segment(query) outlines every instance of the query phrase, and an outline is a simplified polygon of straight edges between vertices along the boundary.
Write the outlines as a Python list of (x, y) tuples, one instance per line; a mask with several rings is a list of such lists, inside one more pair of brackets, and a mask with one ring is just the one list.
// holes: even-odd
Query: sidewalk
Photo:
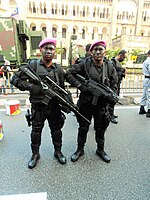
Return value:
[[(3, 95), (2, 93), (0, 96), (0, 107), (5, 107), (5, 102), (11, 100), (18, 100), (20, 101), (20, 105), (23, 106), (28, 106), (30, 105), (29, 98), (29, 94), (26, 92), (18, 93)], [(142, 94), (143, 93), (125, 93), (127, 94), (120, 95), (120, 99), (119, 102), (123, 105), (139, 105)], [(75, 105), (78, 99), (78, 97), (76, 97), (76, 94), (73, 94), (73, 98)], [(117, 105), (119, 105), (118, 103)]]

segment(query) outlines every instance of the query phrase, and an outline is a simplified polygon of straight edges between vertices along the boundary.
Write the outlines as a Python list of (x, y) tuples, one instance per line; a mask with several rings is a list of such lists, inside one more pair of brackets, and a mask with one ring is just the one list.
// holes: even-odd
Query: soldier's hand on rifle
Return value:
[(81, 84), (77, 87), (81, 92), (89, 92), (89, 89), (85, 86)]
[(43, 95), (44, 93), (44, 91), (41, 85), (35, 85), (33, 83), (29, 90), (32, 95)]

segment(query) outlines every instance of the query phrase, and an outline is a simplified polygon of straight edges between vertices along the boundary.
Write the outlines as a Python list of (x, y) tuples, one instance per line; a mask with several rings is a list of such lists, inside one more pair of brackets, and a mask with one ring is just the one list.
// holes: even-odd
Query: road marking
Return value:
[(47, 193), (45, 192), (41, 193), (37, 193), (23, 194), (9, 195), (4, 195), (0, 196), (0, 200), (47, 200)]

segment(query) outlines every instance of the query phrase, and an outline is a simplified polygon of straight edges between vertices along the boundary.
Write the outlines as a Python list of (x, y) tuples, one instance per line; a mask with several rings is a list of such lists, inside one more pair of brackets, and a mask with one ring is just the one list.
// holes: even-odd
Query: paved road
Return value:
[(68, 161), (66, 165), (63, 166), (58, 163), (53, 156), (53, 148), (47, 123), (43, 131), (41, 151), (41, 158), (36, 168), (31, 170), (26, 167), (31, 154), (30, 147), (30, 129), (25, 122), (23, 107), (22, 108), (21, 114), (13, 116), (6, 115), (4, 109), (0, 113), (0, 117), (3, 122), (5, 135), (4, 139), (0, 142), (0, 195), (17, 194), (22, 194), (42, 192), (47, 192), (48, 196), (48, 200), (149, 200), (150, 198), (150, 142), (150, 119), (138, 114), (139, 107), (135, 106), (117, 106), (115, 113), (120, 116), (118, 125), (110, 124), (106, 136), (106, 151), (111, 155), (112, 161), (108, 164), (100, 160), (95, 154), (96, 145), (94, 139), (94, 134), (93, 125), (91, 125), (88, 136), (88, 140), (85, 149), (85, 154), (78, 162), (74, 163), (70, 162), (70, 157), (76, 148), (76, 143), (77, 123), (75, 117), (71, 114), (67, 115), (66, 123), (63, 129), (63, 151), (66, 156)]

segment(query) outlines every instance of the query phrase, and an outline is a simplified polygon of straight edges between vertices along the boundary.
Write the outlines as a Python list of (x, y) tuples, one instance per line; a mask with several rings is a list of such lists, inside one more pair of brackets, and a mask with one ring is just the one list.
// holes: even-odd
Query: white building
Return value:
[[(147, 52), (150, 48), (150, 0), (15, 0), (0, 0), (0, 11), (1, 15), (11, 15), (11, 14), (17, 6), (19, 10), (19, 18), (24, 19), (29, 27), (33, 30), (43, 30), (45, 36), (57, 38), (57, 46), (61, 46), (65, 51), (63, 59), (64, 66), (68, 60), (70, 43), (72, 42), (73, 46), (73, 56), (75, 56), (78, 51), (82, 53), (83, 49), (87, 43), (92, 43), (97, 40), (106, 40), (108, 48), (114, 48), (116, 47), (123, 48), (129, 51), (133, 49), (140, 49), (144, 52)], [(76, 35), (77, 39), (71, 41), (72, 35)]]

